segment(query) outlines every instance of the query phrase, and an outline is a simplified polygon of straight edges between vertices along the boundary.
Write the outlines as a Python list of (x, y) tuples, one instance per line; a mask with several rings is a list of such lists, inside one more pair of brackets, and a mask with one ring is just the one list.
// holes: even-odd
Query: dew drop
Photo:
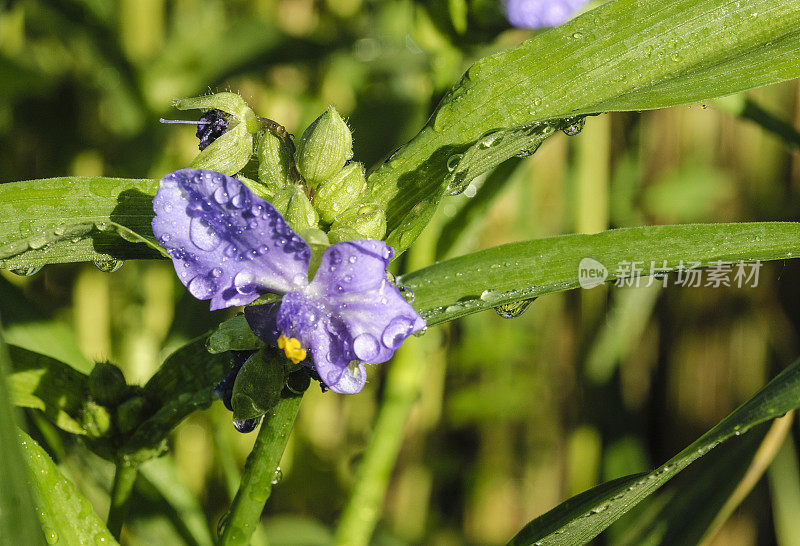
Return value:
[(237, 421), (234, 419), (233, 424), (237, 431), (241, 433), (247, 433), (251, 432), (257, 428), (262, 418), (256, 418)]
[(271, 483), (273, 486), (279, 484), (283, 478), (283, 474), (281, 468), (277, 467), (274, 473), (272, 478)]
[(408, 303), (413, 303), (415, 300), (415, 293), (409, 288), (405, 286), (399, 286), (398, 289), (401, 293), (401, 294)]
[(502, 318), (511, 319), (516, 318), (522, 315), (536, 298), (531, 298), (529, 299), (517, 302), (502, 304), (498, 306), (494, 307), (495, 312)]
[(255, 288), (254, 284), (255, 278), (253, 274), (249, 271), (239, 271), (234, 278), (234, 286), (238, 293), (245, 295), (252, 293)]
[(107, 273), (113, 273), (117, 271), (124, 265), (124, 261), (119, 259), (113, 258), (101, 258), (93, 260), (93, 264), (101, 271)]
[(233, 257), (237, 254), (237, 250), (235, 246), (235, 245), (232, 244), (228, 246), (223, 250), (223, 254), (228, 257)]
[(488, 289), (490, 290), (485, 290), (481, 293), (480, 298), (483, 302), (492, 303), (499, 301), (503, 296), (502, 292), (496, 290)]
[(427, 333), (429, 327), (425, 326), (423, 328), (413, 333), (414, 336), (417, 337), (421, 337)]
[(230, 518), (230, 512), (229, 512), (222, 515), (218, 521), (216, 532), (218, 537), (222, 537), (222, 536)]
[(54, 529), (50, 528), (45, 528), (44, 531), (46, 540), (48, 544), (55, 544), (59, 541), (59, 537), (57, 533)]
[(33, 266), (29, 267), (25, 267), (17, 268), (10, 269), (10, 272), (15, 274), (21, 276), (25, 277), (34, 275), (39, 272), (42, 268), (42, 266)]
[(353, 351), (358, 359), (367, 362), (375, 359), (380, 354), (380, 348), (378, 340), (372, 335), (368, 333), (362, 333), (353, 340)]
[(530, 157), (530, 156), (534, 155), (541, 145), (541, 140), (529, 148), (521, 151), (517, 154), (517, 157), (524, 158)]
[(220, 268), (213, 268), (211, 271), (211, 276), (215, 278), (219, 278), (223, 273), (223, 270)]
[(213, 194), (214, 200), (218, 203), (222, 205), (226, 204), (228, 202), (229, 198), (228, 192), (222, 187), (220, 187), (215, 190)]
[(188, 284), (187, 287), (190, 293), (197, 299), (207, 299), (213, 292), (216, 287), (216, 283), (206, 276), (198, 275), (191, 280)]
[(454, 154), (448, 158), (447, 164), (447, 168), (449, 172), (453, 172), (457, 168), (463, 157), (463, 154)]
[(268, 253), (269, 249), (267, 245), (261, 245), (256, 248), (258, 255), (264, 255)]
[(189, 234), (189, 238), (200, 250), (211, 251), (215, 249), (221, 244), (221, 240), (218, 234), (211, 227), (204, 218), (197, 216), (190, 219)]
[(409, 335), (413, 327), (413, 321), (405, 317), (396, 317), (391, 320), (384, 330), (381, 337), (383, 345), (390, 349), (394, 350), (398, 348)]
[(585, 118), (574, 118), (565, 120), (570, 124), (565, 127), (562, 130), (563, 133), (568, 136), (575, 136), (581, 133), (585, 125)]

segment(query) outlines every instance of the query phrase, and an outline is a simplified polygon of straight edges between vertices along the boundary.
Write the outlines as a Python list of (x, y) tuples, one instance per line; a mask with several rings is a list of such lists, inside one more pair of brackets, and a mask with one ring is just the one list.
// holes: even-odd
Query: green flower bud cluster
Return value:
[[(379, 204), (364, 202), (362, 197), (367, 187), (364, 165), (353, 161), (353, 137), (346, 122), (332, 105), (306, 128), (296, 145), (283, 127), (273, 121), (258, 117), (239, 95), (227, 92), (175, 101), (176, 108), (183, 109), (217, 110), (227, 115), (228, 125), (226, 132), (211, 142), (194, 160), (190, 167), (210, 169), (236, 176), (258, 195), (271, 202), (298, 234), (310, 230), (324, 230), (330, 242), (367, 238), (382, 239), (386, 233), (385, 209)], [(258, 167), (248, 165), (254, 156)]]
[(118, 367), (108, 362), (101, 362), (96, 364), (89, 376), (87, 384), (90, 397), (83, 405), (81, 424), (90, 438), (95, 438), (111, 436), (116, 432), (126, 434), (130, 432), (142, 422), (146, 408), (146, 400), (142, 395), (141, 388), (127, 385), (124, 375)]

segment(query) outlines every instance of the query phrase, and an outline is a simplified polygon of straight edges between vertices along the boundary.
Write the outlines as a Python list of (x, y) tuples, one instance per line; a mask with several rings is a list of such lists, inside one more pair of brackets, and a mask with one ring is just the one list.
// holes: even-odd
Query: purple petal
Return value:
[(588, 2), (590, 0), (508, 0), (506, 6), (507, 17), (511, 25), (516, 27), (534, 29), (557, 26), (563, 23)]
[(307, 288), (289, 293), (284, 296), (276, 321), (277, 330), (288, 337), (299, 338), (303, 347), (308, 348), (320, 378), (335, 392), (354, 393), (360, 391), (366, 381), (366, 373), (363, 363), (379, 363), (387, 361), (408, 336), (424, 327), (425, 323), (396, 287), (386, 279), (386, 268), (394, 251), (380, 240), (362, 240), (337, 243), (326, 250), (315, 278)]
[(274, 207), (253, 193), (237, 179), (212, 171), (196, 169), (181, 169), (165, 176), (154, 199), (155, 218), (152, 223), (153, 231), (158, 241), (170, 254), (179, 278), (197, 299), (211, 299), (211, 310), (251, 303), (265, 292), (284, 293), (307, 285), (307, 272), (311, 249), (288, 225)]

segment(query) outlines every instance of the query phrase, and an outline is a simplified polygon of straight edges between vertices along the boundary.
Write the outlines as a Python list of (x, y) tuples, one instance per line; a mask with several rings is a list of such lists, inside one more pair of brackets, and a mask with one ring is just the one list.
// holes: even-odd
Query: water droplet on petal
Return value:
[(379, 356), (380, 348), (378, 340), (372, 335), (368, 333), (362, 333), (353, 340), (353, 350), (357, 358), (365, 362), (369, 362)]
[(384, 330), (381, 337), (384, 346), (393, 350), (397, 349), (410, 334), (413, 327), (414, 321), (404, 317), (396, 317), (391, 320)]
[(198, 275), (191, 280), (187, 286), (190, 293), (197, 299), (207, 299), (213, 292), (216, 287), (216, 283), (206, 276)]
[(223, 270), (219, 268), (213, 268), (211, 271), (211, 276), (215, 278), (219, 278), (223, 273)]
[(221, 244), (221, 240), (219, 236), (203, 217), (197, 216), (190, 219), (189, 234), (189, 238), (200, 250), (211, 251), (215, 249)]
[(264, 255), (268, 253), (269, 251), (269, 249), (267, 245), (260, 245), (256, 250), (259, 255)]
[(239, 293), (245, 295), (250, 294), (254, 291), (255, 287), (254, 285), (255, 277), (250, 271), (241, 271), (234, 276), (234, 287)]
[(227, 192), (223, 187), (218, 187), (214, 192), (213, 196), (216, 202), (222, 205), (226, 204), (229, 200), (229, 196)]

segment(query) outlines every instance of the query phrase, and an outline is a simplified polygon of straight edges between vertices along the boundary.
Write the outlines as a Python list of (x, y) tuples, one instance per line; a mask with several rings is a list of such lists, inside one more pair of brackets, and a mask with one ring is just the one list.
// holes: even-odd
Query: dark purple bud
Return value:
[(225, 133), (229, 127), (228, 115), (217, 109), (206, 111), (199, 119), (197, 125), (196, 137), (200, 140), (199, 147), (201, 151)]
[(232, 366), (230, 370), (223, 380), (213, 389), (214, 394), (220, 398), (225, 406), (229, 411), (233, 411), (231, 401), (235, 379), (246, 360), (257, 351), (232, 351)]

